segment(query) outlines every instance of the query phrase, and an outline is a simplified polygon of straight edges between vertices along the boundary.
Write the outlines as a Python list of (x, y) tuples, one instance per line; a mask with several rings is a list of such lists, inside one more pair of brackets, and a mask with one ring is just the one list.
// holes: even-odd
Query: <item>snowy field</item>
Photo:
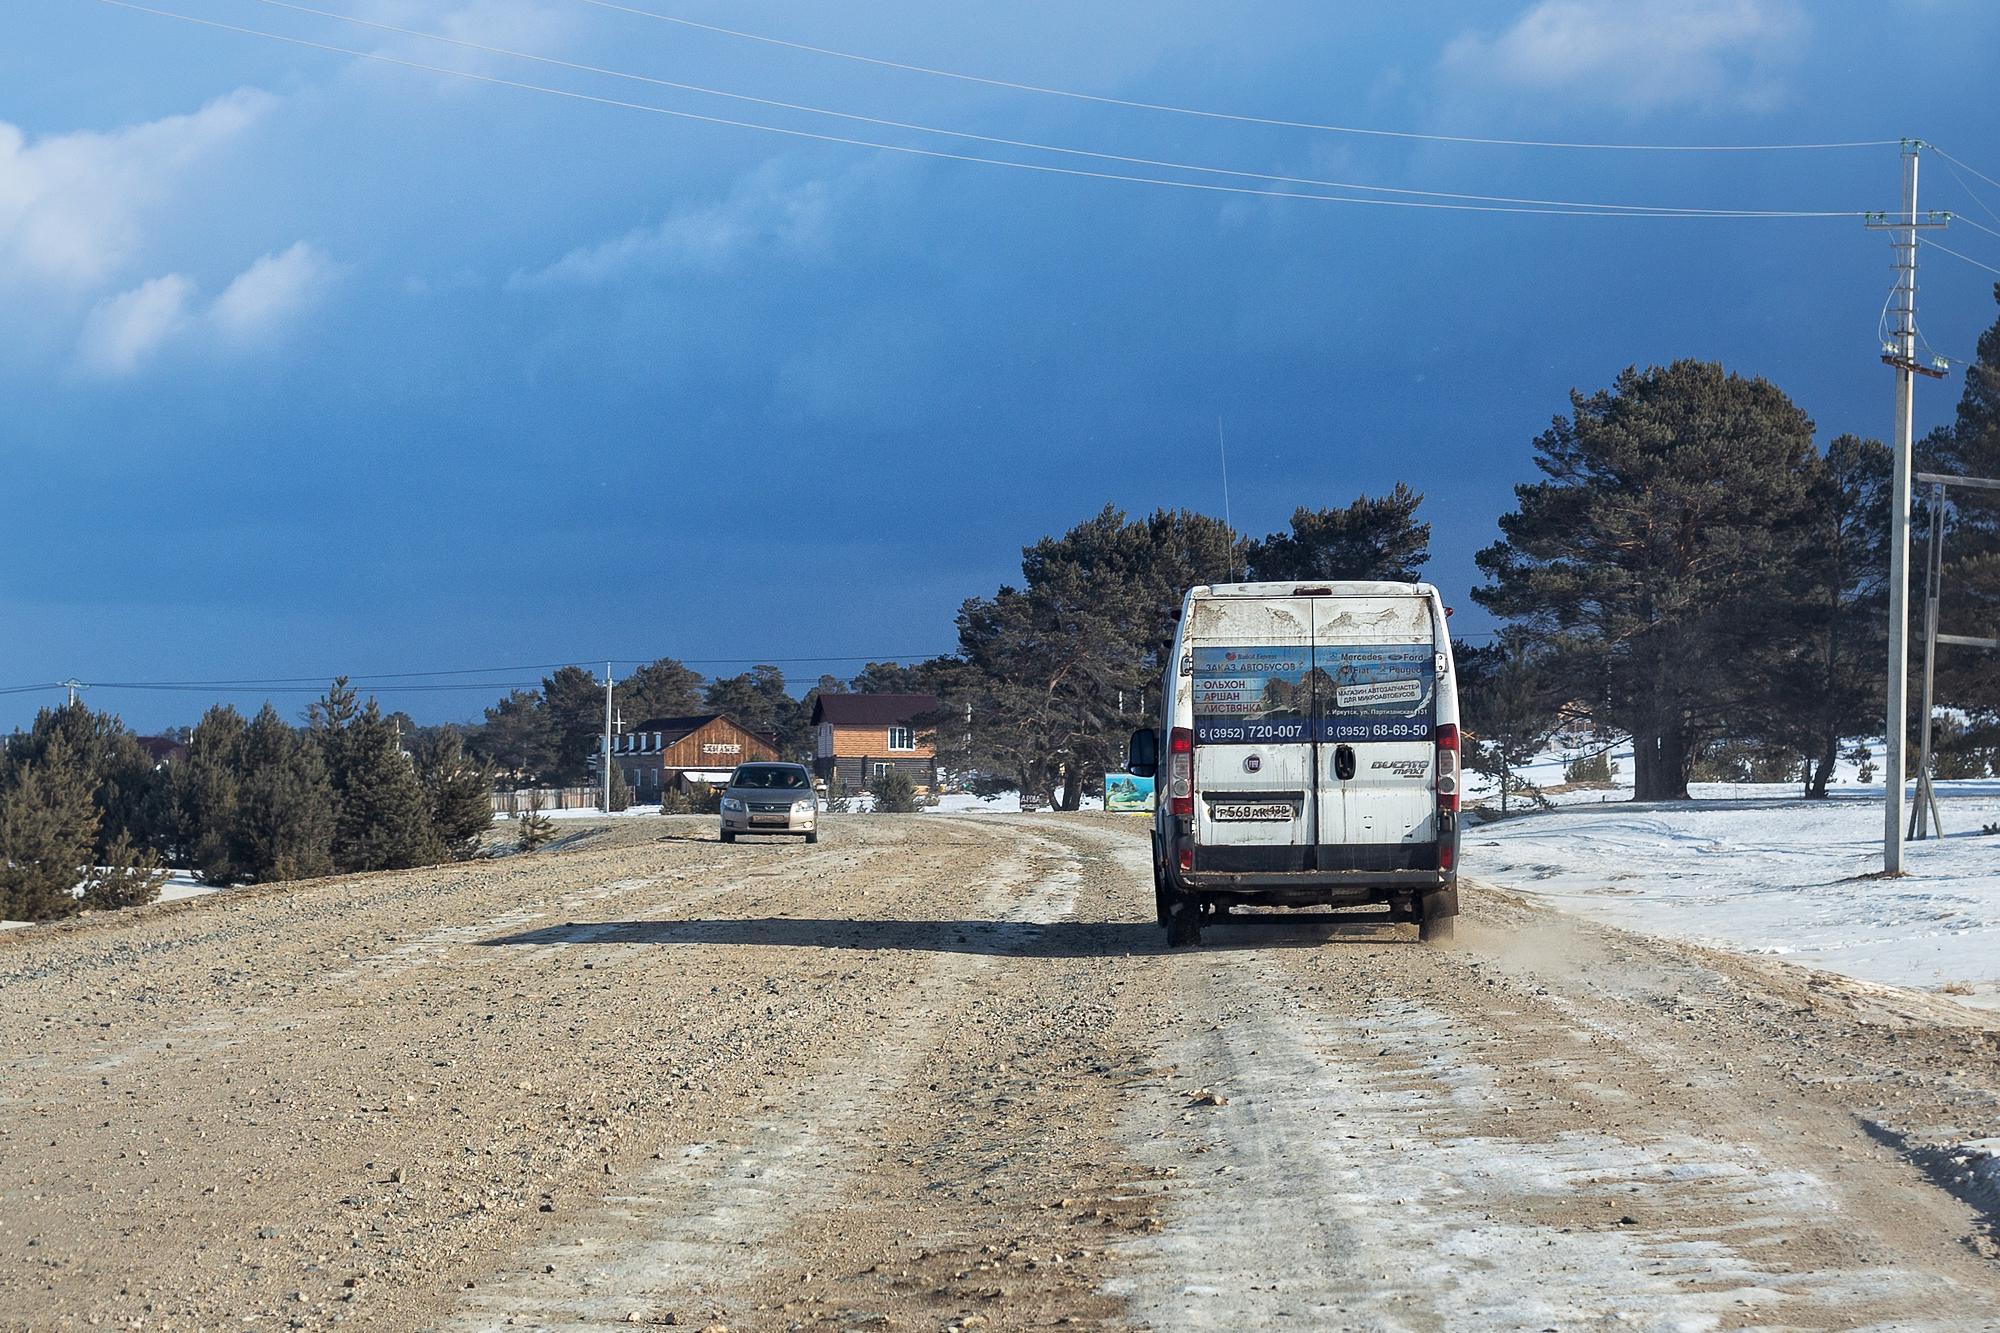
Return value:
[[(1981, 826), (2000, 823), (2000, 780), (1939, 782), (1937, 786), (1945, 837), (1908, 843), (1903, 879), (1880, 880), (1883, 827), (1882, 788), (1842, 770), (1828, 801), (1805, 801), (1797, 784), (1693, 784), (1691, 802), (1635, 805), (1630, 800), (1630, 753), (1626, 753), (1613, 790), (1578, 790), (1554, 796), (1560, 808), (1467, 828), (1462, 852), (1467, 875), (1622, 927), (1765, 955), (1869, 981), (1940, 992), (1971, 1004), (2000, 1009), (2000, 836), (1983, 835)], [(1560, 762), (1545, 761), (1534, 780), (1560, 782)]]

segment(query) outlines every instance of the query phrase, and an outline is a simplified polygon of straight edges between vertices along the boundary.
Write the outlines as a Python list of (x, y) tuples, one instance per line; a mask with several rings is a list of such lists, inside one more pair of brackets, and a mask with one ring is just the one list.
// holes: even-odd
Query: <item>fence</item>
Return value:
[(546, 811), (585, 809), (598, 809), (602, 798), (602, 789), (599, 785), (570, 787), (526, 789), (493, 792), (491, 796), (493, 814), (513, 817), (528, 810), (537, 794), (541, 799), (541, 808)]

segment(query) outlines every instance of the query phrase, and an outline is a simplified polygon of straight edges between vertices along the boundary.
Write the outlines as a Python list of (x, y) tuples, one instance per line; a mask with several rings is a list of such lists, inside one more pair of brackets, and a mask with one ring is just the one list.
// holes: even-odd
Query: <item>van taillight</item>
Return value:
[(1460, 751), (1459, 728), (1454, 724), (1441, 724), (1436, 730), (1437, 767), (1436, 772), (1436, 789), (1439, 811), (1455, 813), (1460, 809)]
[(1193, 768), (1192, 764), (1193, 732), (1187, 728), (1175, 728), (1170, 732), (1168, 778), (1168, 790), (1171, 814), (1177, 817), (1191, 818), (1193, 814)]

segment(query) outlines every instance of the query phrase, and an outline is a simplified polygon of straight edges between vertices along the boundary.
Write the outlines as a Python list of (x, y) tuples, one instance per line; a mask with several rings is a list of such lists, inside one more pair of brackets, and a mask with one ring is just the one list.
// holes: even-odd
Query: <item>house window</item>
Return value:
[(885, 775), (889, 772), (892, 765), (886, 762), (878, 762), (873, 763), (873, 776), (879, 778)]
[(891, 726), (888, 732), (888, 749), (893, 750), (911, 750), (915, 749), (913, 730), (907, 726)]
[(817, 752), (819, 756), (825, 757), (833, 755), (833, 727), (831, 723), (823, 722), (819, 725), (818, 734), (818, 745)]
[(662, 733), (655, 731), (652, 735), (652, 749), (656, 752), (661, 749), (661, 739)]

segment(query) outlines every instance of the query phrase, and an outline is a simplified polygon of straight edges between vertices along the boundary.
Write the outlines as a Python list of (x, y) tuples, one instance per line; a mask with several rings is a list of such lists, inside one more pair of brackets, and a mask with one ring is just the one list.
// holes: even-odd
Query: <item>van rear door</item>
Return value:
[(1323, 870), (1392, 870), (1436, 868), (1435, 742), (1437, 658), (1430, 598), (1400, 595), (1314, 598), (1314, 729), (1317, 742), (1317, 867)]
[(1184, 637), (1192, 681), (1195, 824), (1194, 869), (1215, 872), (1269, 872), (1307, 869), (1316, 839), (1312, 692), (1313, 612), (1310, 598), (1206, 598), (1193, 602), (1191, 632)]

